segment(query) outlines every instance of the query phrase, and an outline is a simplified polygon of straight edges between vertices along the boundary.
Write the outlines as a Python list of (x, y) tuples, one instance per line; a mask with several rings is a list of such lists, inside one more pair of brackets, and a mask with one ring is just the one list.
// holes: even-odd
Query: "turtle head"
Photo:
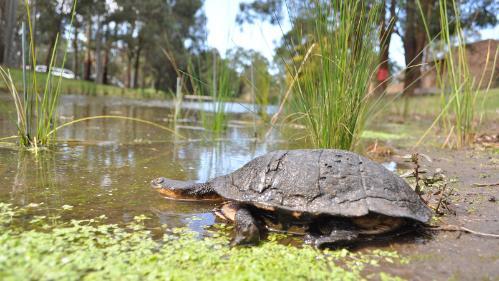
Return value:
[(168, 198), (180, 200), (221, 200), (221, 197), (214, 191), (209, 183), (197, 183), (193, 181), (184, 181), (174, 180), (162, 177), (155, 179), (151, 181), (151, 186), (157, 191), (164, 196)]
[(162, 177), (160, 177), (151, 181), (151, 187), (166, 197), (174, 199), (181, 199), (190, 197), (189, 192), (193, 189), (189, 186), (193, 184), (189, 182), (174, 180)]

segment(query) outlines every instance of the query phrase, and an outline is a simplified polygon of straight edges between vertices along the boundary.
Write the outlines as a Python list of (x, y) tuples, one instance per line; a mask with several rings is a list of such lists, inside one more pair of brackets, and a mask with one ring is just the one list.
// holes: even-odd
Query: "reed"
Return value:
[[(189, 78), (190, 86), (194, 95), (200, 96), (211, 96), (211, 114), (208, 114), (202, 110), (199, 113), (202, 125), (207, 129), (216, 135), (222, 132), (226, 129), (228, 120), (226, 112), (227, 107), (227, 103), (231, 98), (235, 96), (239, 81), (236, 72), (231, 68), (226, 60), (217, 57), (215, 52), (211, 60), (207, 59), (203, 62), (198, 60), (195, 65), (192, 61), (189, 61), (186, 74)], [(211, 69), (203, 71), (202, 63), (206, 63), (211, 62)]]
[[(477, 82), (470, 73), (466, 48), (466, 41), (464, 35), (464, 31), (461, 25), (460, 6), (456, 0), (438, 0), (439, 22), (441, 30), (435, 43), (434, 49), (440, 50), (445, 53), (442, 59), (438, 59), (434, 51), (432, 58), (435, 65), (437, 80), (437, 85), (440, 89), (441, 103), (440, 111), (432, 125), (419, 140), (418, 145), (423, 139), (436, 124), (440, 122), (447, 136), (444, 146), (445, 145), (458, 148), (471, 144), (480, 124), (481, 118), (476, 119), (477, 102), (484, 80), (485, 73), (492, 54), (493, 58), (494, 66), (497, 59), (499, 50), (488, 50), (487, 59), (480, 79)], [(430, 38), (429, 25), (429, 19), (426, 20), (419, 1), (417, 1), (423, 20), (428, 37)], [(491, 79), (487, 84), (483, 99), (485, 99), (491, 84)], [(454, 34), (451, 33), (451, 28), (454, 28)], [(450, 20), (450, 16), (453, 16), (453, 21)]]
[(297, 80), (291, 104), (298, 116), (305, 126), (315, 147), (327, 148), (354, 149), (361, 135), (368, 112), (369, 97), (368, 88), (372, 74), (376, 71), (378, 55), (375, 51), (379, 35), (377, 26), (381, 7), (380, 2), (354, 0), (350, 1), (324, 1), (316, 0), (311, 2), (315, 18), (315, 29), (309, 40), (310, 46), (316, 46), (312, 51), (311, 56), (303, 67), (301, 74), (293, 75)]
[(226, 128), (228, 119), (226, 113), (226, 104), (229, 99), (235, 95), (237, 77), (234, 76), (228, 64), (225, 60), (221, 59), (215, 59), (214, 64), (217, 66), (212, 77), (213, 77), (211, 83), (213, 86), (211, 93), (213, 100), (212, 104), (213, 112), (213, 117), (211, 120), (211, 130), (217, 134), (224, 131)]
[[(51, 75), (47, 75), (44, 84), (39, 87), (35, 67), (37, 64), (37, 59), (35, 50), (34, 33), (32, 27), (29, 2), (25, 0), (25, 5), (29, 30), (29, 51), (26, 50), (26, 31), (23, 24), (22, 38), (23, 88), (22, 96), (16, 89), (16, 84), (12, 78), (11, 72), (0, 67), (0, 75), (13, 98), (17, 115), (17, 124), (19, 143), (24, 147), (36, 149), (40, 147), (49, 145), (51, 141), (55, 139), (55, 134), (50, 133), (56, 125), (57, 120), (56, 113), (61, 91), (61, 85), (62, 77), (55, 78)], [(59, 35), (57, 35), (49, 66), (48, 73), (52, 73), (53, 66), (57, 65), (56, 56), (57, 49), (59, 45)], [(27, 60), (29, 56), (31, 68), (31, 81), (27, 81)], [(70, 26), (72, 26), (74, 18), (77, 0), (74, 0), (72, 7)], [(67, 49), (67, 44), (66, 46), (61, 64), (62, 69), (66, 61)]]

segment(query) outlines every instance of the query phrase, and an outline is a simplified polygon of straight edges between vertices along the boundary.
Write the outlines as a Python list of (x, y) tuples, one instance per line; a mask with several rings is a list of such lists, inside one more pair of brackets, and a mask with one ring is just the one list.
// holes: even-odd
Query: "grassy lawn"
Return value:
[[(406, 106), (408, 116), (414, 114), (435, 116), (440, 113), (442, 106), (441, 98), (439, 94), (434, 95), (416, 96), (407, 98), (399, 97), (395, 100), (391, 97), (387, 97), (387, 101), (382, 111), (389, 113), (401, 113)], [(483, 91), (479, 93), (476, 104), (476, 109), (477, 114), (482, 112), (487, 114), (495, 112), (499, 106), (499, 88), (495, 88), (486, 93)]]
[[(110, 95), (111, 96), (121, 96), (129, 98), (163, 98), (168, 95), (164, 92), (149, 88), (147, 89), (135, 89), (121, 88), (116, 86), (97, 84), (93, 82), (81, 80), (63, 78), (61, 85), (61, 94), (70, 94), (102, 96)], [(22, 91), (22, 71), (19, 69), (9, 69), (18, 91)], [(41, 93), (48, 75), (44, 73), (36, 73), (38, 86)], [(0, 90), (6, 90), (7, 88), (4, 81), (0, 78)], [(54, 76), (52, 82), (55, 86), (59, 77)], [(30, 84), (32, 80), (30, 72), (28, 80)]]

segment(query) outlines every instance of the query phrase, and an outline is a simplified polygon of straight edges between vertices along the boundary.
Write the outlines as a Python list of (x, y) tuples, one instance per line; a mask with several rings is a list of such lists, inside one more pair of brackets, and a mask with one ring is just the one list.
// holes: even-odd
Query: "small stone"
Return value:
[(488, 200), (490, 202), (496, 202), (496, 200), (495, 196), (490, 196)]

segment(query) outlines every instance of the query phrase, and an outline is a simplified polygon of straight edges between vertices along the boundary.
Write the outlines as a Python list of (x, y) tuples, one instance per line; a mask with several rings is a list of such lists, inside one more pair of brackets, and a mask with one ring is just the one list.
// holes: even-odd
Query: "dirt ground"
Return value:
[[(458, 180), (448, 185), (448, 190), (453, 190), (448, 199), (450, 210), (431, 223), (443, 227), (450, 224), (464, 227), (481, 233), (499, 234), (499, 155), (496, 149), (486, 149), (480, 146), (463, 150), (437, 149), (428, 148), (420, 149), (416, 152), (426, 155), (420, 162), (422, 168), (431, 173), (437, 169), (441, 169), (448, 179)], [(444, 231), (430, 231), (425, 235), (409, 238), (401, 238), (396, 242), (386, 246), (397, 251), (403, 256), (411, 257), (409, 264), (401, 265), (383, 265), (383, 271), (411, 280), (499, 280), (499, 238), (495, 238), (460, 232)], [(414, 151), (399, 151), (392, 159), (402, 165), (410, 167), (400, 156)], [(438, 194), (433, 196), (440, 198)]]

